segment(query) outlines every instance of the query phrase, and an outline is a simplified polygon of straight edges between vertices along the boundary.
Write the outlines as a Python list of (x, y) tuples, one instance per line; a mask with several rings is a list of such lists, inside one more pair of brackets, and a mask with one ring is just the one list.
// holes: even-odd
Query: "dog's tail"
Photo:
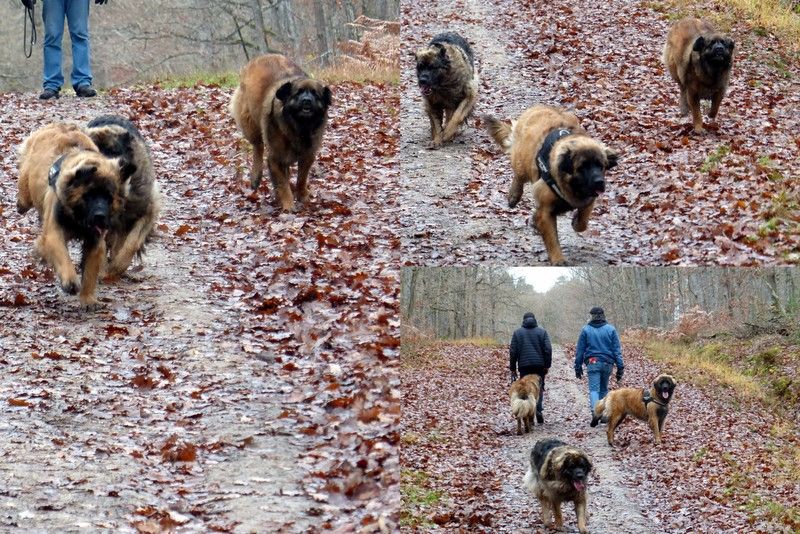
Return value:
[(515, 391), (511, 395), (511, 407), (513, 416), (517, 419), (533, 417), (535, 414), (537, 401), (529, 396), (527, 392), (523, 392), (519, 393)]
[(606, 398), (601, 399), (596, 403), (592, 420), (590, 424), (591, 427), (596, 427), (598, 423), (604, 415), (607, 419), (610, 414), (605, 412), (609, 411), (606, 408)]
[(485, 115), (481, 118), (485, 123), (486, 129), (490, 135), (505, 153), (509, 153), (513, 143), (513, 123), (509, 125), (509, 124), (489, 115)]

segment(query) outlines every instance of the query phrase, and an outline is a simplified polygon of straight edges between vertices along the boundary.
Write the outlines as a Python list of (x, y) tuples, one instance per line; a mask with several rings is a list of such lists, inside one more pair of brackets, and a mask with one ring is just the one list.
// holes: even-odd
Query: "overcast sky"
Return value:
[(571, 278), (572, 275), (570, 269), (566, 267), (515, 267), (507, 269), (510, 275), (516, 278), (522, 278), (538, 292), (544, 293), (556, 284), (557, 280), (561, 277)]

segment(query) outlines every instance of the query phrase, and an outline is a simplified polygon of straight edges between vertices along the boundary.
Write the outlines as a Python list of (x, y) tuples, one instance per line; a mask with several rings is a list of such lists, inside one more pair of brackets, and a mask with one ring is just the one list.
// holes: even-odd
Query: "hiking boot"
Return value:
[(45, 88), (39, 96), (39, 99), (43, 100), (58, 99), (60, 96), (59, 89), (55, 89)]
[(95, 97), (97, 94), (96, 90), (90, 85), (84, 85), (76, 87), (74, 90), (77, 96), (84, 98)]
[(544, 420), (542, 412), (537, 412), (536, 414), (536, 418), (537, 424), (541, 424), (540, 425), (544, 423)]

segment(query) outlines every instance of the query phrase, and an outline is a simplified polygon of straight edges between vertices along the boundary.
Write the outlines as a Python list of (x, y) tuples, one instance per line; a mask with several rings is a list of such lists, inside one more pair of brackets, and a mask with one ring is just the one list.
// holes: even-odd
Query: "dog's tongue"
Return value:
[(585, 485), (583, 482), (575, 481), (573, 481), (573, 484), (576, 490), (580, 492), (584, 490), (586, 486)]
[(667, 399), (669, 395), (670, 394), (666, 391), (662, 391), (662, 397), (665, 399)]

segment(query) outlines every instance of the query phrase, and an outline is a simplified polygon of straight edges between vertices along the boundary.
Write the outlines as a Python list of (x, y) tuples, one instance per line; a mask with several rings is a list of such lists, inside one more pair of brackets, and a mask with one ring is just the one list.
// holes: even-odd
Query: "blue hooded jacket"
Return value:
[(598, 357), (602, 362), (617, 365), (617, 372), (622, 372), (624, 365), (621, 352), (621, 347), (616, 329), (604, 320), (600, 321), (592, 321), (582, 329), (577, 346), (574, 366), (576, 371), (580, 370), (590, 356)]

